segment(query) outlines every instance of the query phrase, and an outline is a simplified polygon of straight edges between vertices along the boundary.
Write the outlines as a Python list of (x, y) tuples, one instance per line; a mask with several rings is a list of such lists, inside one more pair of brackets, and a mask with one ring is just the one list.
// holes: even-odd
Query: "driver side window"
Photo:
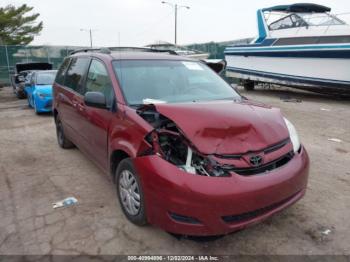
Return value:
[(107, 71), (106, 68), (103, 63), (97, 60), (92, 60), (88, 73), (86, 81), (86, 87), (85, 92), (100, 92), (105, 95), (107, 104), (108, 105), (106, 106), (110, 108), (113, 102), (114, 98), (114, 94), (113, 87), (111, 82)]

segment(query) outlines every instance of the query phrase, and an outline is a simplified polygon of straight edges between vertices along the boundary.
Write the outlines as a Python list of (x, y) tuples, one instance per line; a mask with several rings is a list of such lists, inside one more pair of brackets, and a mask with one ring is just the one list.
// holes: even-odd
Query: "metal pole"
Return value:
[(179, 5), (175, 4), (175, 45), (177, 45), (177, 14), (178, 6)]
[(90, 34), (90, 47), (92, 48), (93, 47), (92, 38), (92, 30), (91, 29), (89, 30)]
[(165, 1), (160, 2), (163, 4), (167, 4), (174, 8), (175, 22), (175, 37), (174, 41), (176, 46), (177, 44), (177, 27), (178, 27), (177, 23), (178, 17), (177, 18), (178, 13), (178, 9), (181, 8), (185, 8), (190, 9), (190, 7), (188, 6), (184, 6), (176, 4), (178, 3), (173, 3)]
[(50, 63), (50, 59), (49, 46), (46, 46), (47, 53), (48, 63)]
[(5, 50), (7, 63), (8, 71), (8, 75), (10, 83), (12, 82), (11, 79), (10, 72), (9, 57), (8, 52), (7, 45), (5, 45)]
[(29, 57), (28, 50), (28, 46), (25, 47), (26, 58), (26, 62), (29, 63)]

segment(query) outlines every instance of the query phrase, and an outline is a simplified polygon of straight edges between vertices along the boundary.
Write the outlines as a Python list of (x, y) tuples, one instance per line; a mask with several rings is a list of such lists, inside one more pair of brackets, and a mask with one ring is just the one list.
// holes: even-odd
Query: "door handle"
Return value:
[(82, 104), (78, 104), (77, 106), (79, 111), (84, 111), (85, 110), (85, 106)]

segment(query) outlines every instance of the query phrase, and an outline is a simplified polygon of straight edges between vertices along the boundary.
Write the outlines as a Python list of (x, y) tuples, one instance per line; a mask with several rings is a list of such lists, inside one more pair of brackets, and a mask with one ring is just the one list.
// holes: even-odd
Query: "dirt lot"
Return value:
[[(294, 206), (258, 225), (212, 242), (201, 243), (183, 239), (179, 240), (153, 226), (139, 228), (129, 223), (123, 215), (117, 201), (114, 186), (105, 175), (76, 149), (65, 151), (57, 146), (53, 119), (51, 115), (37, 115), (27, 107), (25, 100), (17, 100), (8, 88), (0, 89), (0, 254), (203, 254), (350, 254), (350, 102), (330, 99), (319, 95), (275, 90), (259, 90), (243, 94), (250, 98), (281, 108), (284, 114), (295, 124), (311, 158), (311, 170), (307, 195)], [(74, 195), (79, 201), (78, 205), (63, 209), (53, 210), (51, 203)], [(282, 101), (288, 97), (302, 99), (301, 103)], [(327, 141), (331, 138), (339, 138), (342, 142)]]

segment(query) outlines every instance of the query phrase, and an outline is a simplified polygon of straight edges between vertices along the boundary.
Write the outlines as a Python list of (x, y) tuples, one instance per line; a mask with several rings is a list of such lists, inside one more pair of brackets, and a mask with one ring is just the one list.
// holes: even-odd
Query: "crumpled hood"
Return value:
[(155, 106), (158, 112), (175, 122), (177, 125), (200, 152), (204, 154), (218, 154), (222, 155), (229, 154), (243, 154), (252, 151), (258, 151), (275, 144), (287, 138), (289, 134), (282, 115), (278, 109), (255, 104), (251, 102), (216, 101), (216, 102), (178, 104), (156, 104)]

